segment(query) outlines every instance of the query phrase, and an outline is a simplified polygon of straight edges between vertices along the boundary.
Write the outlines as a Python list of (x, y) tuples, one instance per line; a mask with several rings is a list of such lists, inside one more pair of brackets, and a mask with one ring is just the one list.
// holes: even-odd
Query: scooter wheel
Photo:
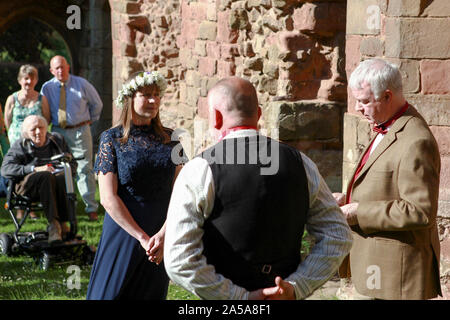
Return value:
[(13, 242), (13, 241), (10, 235), (5, 233), (1, 233), (0, 236), (0, 253), (3, 255), (5, 255), (9, 256), (11, 254), (11, 250)]

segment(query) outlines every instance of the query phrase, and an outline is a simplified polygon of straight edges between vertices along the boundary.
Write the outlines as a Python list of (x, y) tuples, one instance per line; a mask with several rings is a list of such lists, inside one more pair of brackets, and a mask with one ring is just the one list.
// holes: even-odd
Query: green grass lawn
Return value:
[[(27, 256), (13, 256), (11, 257), (0, 255), (0, 299), (5, 300), (81, 300), (85, 299), (88, 285), (91, 267), (87, 265), (79, 266), (80, 276), (79, 289), (73, 279), (76, 272), (69, 268), (70, 264), (65, 264), (53, 266), (46, 271), (40, 269), (33, 259)], [(84, 212), (84, 206), (79, 197), (77, 209), (78, 225), (78, 234), (82, 235), (89, 245), (97, 246), (101, 235), (104, 211), (100, 205), (98, 222), (90, 222), (87, 215)], [(0, 200), (0, 232), (14, 232), (14, 227), (13, 222), (8, 213), (4, 208), (4, 199)], [(185, 290), (171, 283), (170, 285), (167, 299), (172, 300), (189, 300), (198, 298)], [(20, 231), (30, 231), (45, 230), (46, 226), (46, 220), (41, 211), (39, 220), (34, 220), (28, 219)]]

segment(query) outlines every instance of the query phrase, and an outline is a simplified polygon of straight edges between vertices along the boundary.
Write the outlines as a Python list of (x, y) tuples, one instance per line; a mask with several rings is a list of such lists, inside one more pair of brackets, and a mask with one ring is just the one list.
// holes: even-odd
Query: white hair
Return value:
[(376, 58), (362, 61), (352, 73), (349, 80), (349, 87), (352, 89), (362, 89), (362, 84), (366, 82), (370, 85), (371, 90), (376, 100), (380, 99), (382, 95), (387, 89), (391, 90), (394, 94), (398, 93), (402, 93), (402, 77), (400, 72), (398, 66), (384, 60)]
[(27, 131), (28, 123), (32, 117), (35, 117), (40, 120), (44, 122), (45, 127), (49, 126), (47, 121), (43, 116), (39, 115), (28, 115), (24, 120), (22, 124), (21, 132), (21, 136), (24, 138), (30, 138)]

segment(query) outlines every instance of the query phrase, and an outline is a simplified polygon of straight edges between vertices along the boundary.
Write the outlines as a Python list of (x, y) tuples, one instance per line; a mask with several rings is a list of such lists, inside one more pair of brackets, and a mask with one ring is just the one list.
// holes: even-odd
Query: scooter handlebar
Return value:
[(65, 161), (69, 162), (73, 157), (70, 153), (63, 153), (55, 155), (50, 158), (51, 161)]

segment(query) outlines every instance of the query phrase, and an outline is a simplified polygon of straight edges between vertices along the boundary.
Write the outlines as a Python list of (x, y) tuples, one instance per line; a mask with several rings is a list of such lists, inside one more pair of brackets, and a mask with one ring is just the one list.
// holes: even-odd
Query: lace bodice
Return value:
[[(117, 174), (119, 189), (119, 193), (124, 191), (130, 195), (138, 201), (146, 201), (158, 198), (161, 192), (170, 192), (175, 169), (175, 165), (171, 159), (171, 154), (172, 150), (179, 142), (175, 141), (167, 144), (162, 143), (162, 139), (154, 133), (153, 129), (149, 126), (132, 126), (128, 141), (123, 145), (118, 139), (122, 137), (123, 127), (114, 127), (102, 133), (94, 169), (96, 173), (102, 172), (104, 175), (108, 172), (112, 172)], [(172, 131), (167, 131), (170, 135)]]

